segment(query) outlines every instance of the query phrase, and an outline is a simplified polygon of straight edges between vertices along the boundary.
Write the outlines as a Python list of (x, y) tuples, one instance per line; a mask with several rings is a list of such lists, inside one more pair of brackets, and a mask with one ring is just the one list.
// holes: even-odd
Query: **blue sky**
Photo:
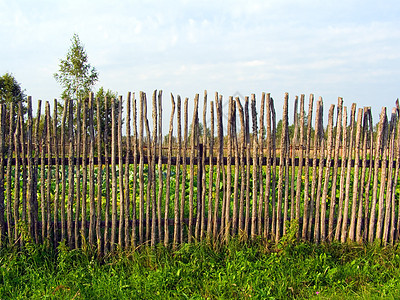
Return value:
[(0, 0), (0, 58), (0, 75), (10, 71), (33, 98), (51, 101), (61, 95), (61, 88), (52, 76), (57, 71), (59, 60), (65, 57), (73, 34), (77, 33), (85, 47), (91, 64), (97, 68), (100, 79), (95, 89), (103, 87), (117, 92), (125, 97), (128, 91), (136, 92), (143, 91), (151, 94), (154, 89), (163, 89), (166, 112), (168, 110), (170, 93), (193, 99), (194, 95), (207, 90), (211, 99), (216, 91), (226, 98), (239, 92), (243, 95), (255, 94), (259, 100), (262, 92), (270, 92), (275, 100), (279, 114), (285, 91), (289, 92), (290, 100), (296, 95), (314, 93), (316, 98), (320, 96), (324, 99), (326, 114), (330, 103), (337, 103), (337, 97), (343, 97), (346, 105), (356, 102), (359, 107), (372, 105), (375, 121), (382, 106), (392, 107), (396, 98), (400, 97), (400, 1), (345, 0), (327, 1), (308, 0), (300, 1), (273, 0), (269, 1), (91, 1), (14, 1)]

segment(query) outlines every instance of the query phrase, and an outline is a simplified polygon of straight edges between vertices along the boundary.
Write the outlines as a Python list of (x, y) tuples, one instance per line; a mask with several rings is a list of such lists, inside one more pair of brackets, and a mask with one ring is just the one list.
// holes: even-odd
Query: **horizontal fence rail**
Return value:
[(211, 102), (205, 91), (201, 114), (198, 93), (194, 99), (194, 110), (189, 120), (188, 107), (189, 99), (171, 96), (172, 111), (169, 117), (169, 132), (163, 135), (162, 92), (155, 91), (149, 104), (145, 93), (129, 94), (126, 99), (94, 99), (93, 94), (83, 101), (54, 101), (53, 114), (47, 101), (43, 114), (39, 100), (37, 114), (33, 116), (31, 98), (17, 105), (0, 105), (0, 245), (22, 245), (28, 241), (56, 246), (63, 240), (72, 248), (80, 248), (84, 242), (93, 245), (102, 253), (121, 248), (133, 248), (143, 244), (154, 246), (158, 243), (174, 246), (206, 239), (227, 241), (234, 236), (279, 241), (289, 224), (295, 224), (298, 239), (316, 242), (342, 241), (373, 242), (378, 240), (383, 244), (393, 244), (399, 240), (399, 205), (400, 133), (398, 104), (389, 117), (383, 107), (376, 129), (372, 121), (371, 107), (357, 108), (353, 103), (349, 111), (340, 97), (336, 106), (330, 104), (327, 124), (323, 124), (323, 102), (310, 95), (307, 113), (305, 109), (305, 96), (295, 97), (293, 119), (288, 114), (289, 96), (285, 93), (282, 118), (278, 123), (273, 100), (270, 95), (263, 93), (257, 107), (255, 94), (244, 99), (229, 97), (228, 111), (223, 111), (222, 96), (217, 94)]

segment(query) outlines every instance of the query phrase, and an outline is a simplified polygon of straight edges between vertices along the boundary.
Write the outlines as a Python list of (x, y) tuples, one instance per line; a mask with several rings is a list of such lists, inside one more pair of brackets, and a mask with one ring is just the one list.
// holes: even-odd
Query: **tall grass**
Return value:
[(246, 242), (234, 239), (227, 244), (209, 244), (205, 242), (196, 244), (183, 244), (175, 251), (161, 246), (154, 248), (143, 246), (130, 252), (118, 250), (104, 257), (98, 257), (94, 249), (84, 247), (79, 250), (69, 250), (65, 244), (61, 243), (56, 251), (27, 241), (22, 250), (14, 248), (0, 249), (0, 299), (147, 299), (185, 298), (196, 299), (271, 299), (323, 297), (328, 298), (362, 298), (381, 297), (396, 298), (400, 293), (400, 251), (398, 246), (383, 248), (377, 245), (335, 244), (316, 245), (309, 243), (299, 243), (289, 235), (278, 244), (269, 244), (261, 240)]

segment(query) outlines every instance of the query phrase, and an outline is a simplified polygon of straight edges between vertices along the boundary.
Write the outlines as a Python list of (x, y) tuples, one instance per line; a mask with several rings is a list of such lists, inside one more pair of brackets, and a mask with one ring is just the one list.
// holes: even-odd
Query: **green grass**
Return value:
[(183, 244), (176, 252), (160, 246), (154, 250), (144, 246), (133, 252), (119, 251), (100, 259), (87, 247), (82, 250), (68, 250), (63, 243), (54, 251), (28, 243), (22, 250), (8, 248), (0, 250), (0, 299), (163, 299), (168, 298), (189, 299), (275, 299), (298, 298), (357, 298), (366, 299), (383, 297), (388, 298), (397, 298), (400, 293), (400, 250), (398, 246), (383, 248), (376, 245), (336, 244), (315, 245), (308, 243), (298, 243), (290, 238), (284, 238), (278, 245), (268, 244), (262, 241), (248, 242), (233, 240), (227, 245), (217, 244), (213, 246), (206, 243), (192, 244)]

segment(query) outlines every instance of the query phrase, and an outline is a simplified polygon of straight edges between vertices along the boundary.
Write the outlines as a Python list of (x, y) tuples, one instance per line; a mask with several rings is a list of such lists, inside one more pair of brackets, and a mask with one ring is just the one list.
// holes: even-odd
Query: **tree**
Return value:
[(86, 99), (92, 88), (98, 80), (98, 71), (88, 63), (88, 57), (83, 45), (82, 45), (78, 35), (74, 34), (71, 40), (72, 44), (66, 56), (66, 59), (60, 59), (59, 72), (54, 74), (54, 77), (64, 89), (62, 93), (62, 98), (65, 100), (71, 100)]
[(12, 74), (8, 73), (7, 73), (0, 77), (0, 103), (3, 104), (7, 104), (12, 103), (16, 106), (20, 101), (24, 104), (26, 103), (26, 99), (25, 90), (22, 89), (20, 85)]
[[(115, 111), (116, 117), (118, 117), (119, 109), (119, 102), (117, 93), (110, 90), (105, 91), (102, 86), (95, 95), (95, 99), (99, 99), (100, 109), (100, 122), (101, 128), (98, 130), (104, 134), (106, 124), (108, 126), (107, 128), (109, 137), (111, 137), (111, 128), (109, 125), (111, 122), (112, 117), (111, 110), (111, 104), (112, 99), (115, 99)], [(97, 128), (97, 106), (94, 102), (93, 113), (94, 117), (95, 128)], [(107, 99), (107, 112), (105, 109), (105, 103)], [(106, 122), (107, 119), (107, 124)]]
[[(26, 104), (27, 98), (25, 94), (25, 90), (22, 89), (21, 86), (12, 74), (6, 72), (0, 79), (0, 104), (7, 104), (7, 110), (9, 111), (11, 105), (13, 105), (13, 119), (14, 119), (12, 123), (15, 124), (17, 113), (18, 115), (18, 107), (21, 102), (22, 106), (22, 113), (26, 112)], [(9, 125), (10, 123), (9, 112), (6, 112), (5, 121), (5, 132), (9, 133)]]

